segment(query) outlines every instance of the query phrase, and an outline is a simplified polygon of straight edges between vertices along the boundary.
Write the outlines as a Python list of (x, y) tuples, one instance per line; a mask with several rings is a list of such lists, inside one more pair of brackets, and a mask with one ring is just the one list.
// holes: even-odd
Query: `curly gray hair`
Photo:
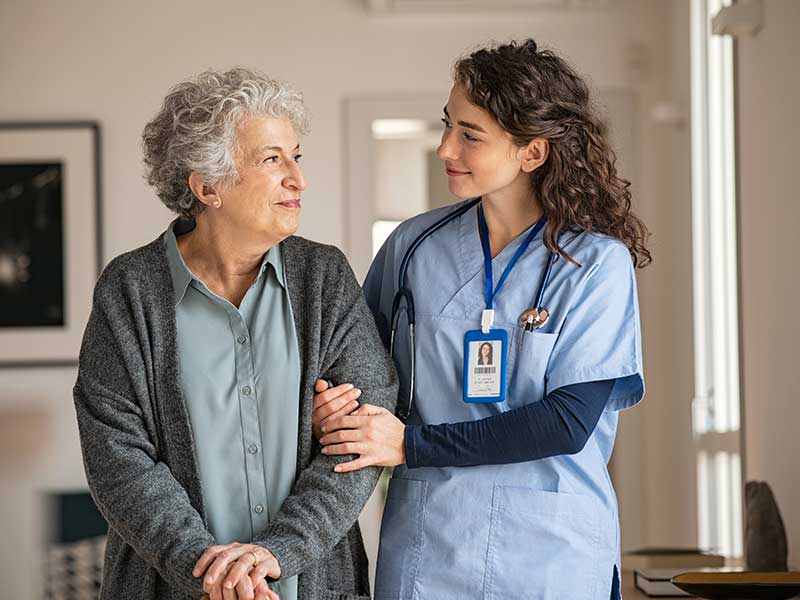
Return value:
[(258, 116), (284, 117), (289, 119), (297, 133), (302, 135), (308, 132), (309, 115), (303, 101), (303, 95), (286, 83), (274, 80), (254, 71), (243, 68), (233, 68), (223, 73), (207, 70), (191, 80), (175, 85), (166, 97), (160, 110), (145, 127), (143, 133), (143, 148), (146, 180), (153, 186), (162, 202), (171, 210), (188, 219), (202, 212), (206, 206), (196, 198), (188, 186), (189, 175), (193, 172), (201, 173), (209, 185), (236, 183), (238, 176), (234, 161), (237, 128), (245, 117)]

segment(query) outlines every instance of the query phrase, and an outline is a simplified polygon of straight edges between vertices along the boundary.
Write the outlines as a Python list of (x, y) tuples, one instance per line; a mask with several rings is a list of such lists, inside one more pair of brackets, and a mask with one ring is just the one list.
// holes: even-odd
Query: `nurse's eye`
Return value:
[(471, 136), (468, 132), (464, 132), (463, 135), (466, 140), (471, 142), (475, 142), (480, 141), (478, 138)]
[(448, 119), (444, 118), (441, 119), (441, 120), (444, 125), (446, 129), (452, 128), (452, 125)]

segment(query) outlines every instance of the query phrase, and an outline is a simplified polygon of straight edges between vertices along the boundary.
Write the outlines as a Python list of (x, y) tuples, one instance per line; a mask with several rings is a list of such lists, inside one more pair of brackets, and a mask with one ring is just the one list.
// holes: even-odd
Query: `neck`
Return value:
[(503, 250), (506, 246), (523, 232), (537, 222), (542, 217), (543, 212), (535, 195), (531, 190), (527, 193), (511, 195), (495, 194), (490, 194), (483, 197), (482, 201), (484, 213), (488, 229), (491, 253), (493, 258)]
[(271, 241), (267, 242), (254, 236), (250, 237), (219, 219), (202, 213), (195, 218), (195, 228), (190, 232), (178, 238), (178, 246), (187, 265), (206, 285), (226, 289), (249, 285), (254, 280), (265, 254), (275, 242)]

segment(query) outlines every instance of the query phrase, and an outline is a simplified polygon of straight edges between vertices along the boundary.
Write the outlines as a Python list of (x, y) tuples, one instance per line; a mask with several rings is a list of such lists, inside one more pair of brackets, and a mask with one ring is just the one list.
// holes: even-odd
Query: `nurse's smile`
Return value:
[(446, 172), (449, 177), (456, 177), (470, 174), (470, 172), (468, 171), (457, 170), (447, 166), (446, 168)]

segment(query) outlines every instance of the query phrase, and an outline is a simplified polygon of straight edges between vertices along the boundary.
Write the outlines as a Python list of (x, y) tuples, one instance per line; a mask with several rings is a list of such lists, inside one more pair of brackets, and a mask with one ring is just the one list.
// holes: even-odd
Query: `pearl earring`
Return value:
[(217, 208), (221, 207), (221, 203), (222, 204), (220, 200), (218, 200), (214, 202), (214, 206)]

